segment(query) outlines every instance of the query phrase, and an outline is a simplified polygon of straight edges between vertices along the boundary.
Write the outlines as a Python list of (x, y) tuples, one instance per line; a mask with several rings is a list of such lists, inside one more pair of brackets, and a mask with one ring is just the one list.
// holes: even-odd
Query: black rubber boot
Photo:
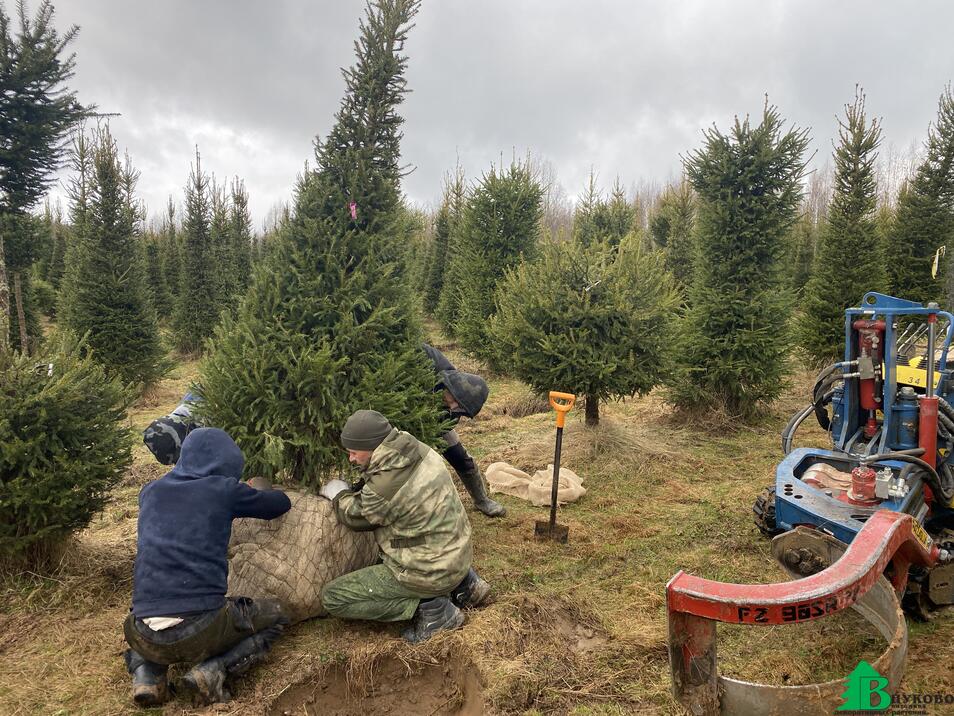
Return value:
[(472, 470), (459, 471), (458, 474), (462, 483), (472, 498), (477, 510), (490, 517), (501, 517), (506, 515), (506, 510), (504, 506), (492, 499), (487, 495), (483, 477), (479, 469), (474, 466)]
[(167, 680), (167, 674), (168, 666), (147, 661), (136, 652), (130, 649), (124, 653), (128, 671), (132, 674), (132, 694), (134, 702), (141, 707), (149, 707), (161, 705), (167, 701), (169, 696)]
[(476, 608), (484, 602), (490, 593), (490, 585), (477, 574), (475, 570), (471, 568), (460, 584), (451, 591), (450, 598), (455, 605), (462, 609)]
[(246, 638), (221, 655), (207, 660), (193, 667), (182, 679), (183, 686), (197, 694), (199, 700), (208, 703), (227, 702), (230, 698), (230, 694), (225, 688), (226, 679), (244, 674), (254, 665), (264, 660), (272, 644), (284, 631), (284, 624), (276, 624)]
[(464, 614), (446, 597), (439, 597), (421, 601), (415, 613), (413, 622), (402, 634), (403, 638), (412, 643), (417, 643), (425, 641), (440, 631), (457, 629), (462, 626), (465, 620)]
[(249, 670), (252, 666), (264, 660), (272, 644), (284, 631), (284, 624), (276, 624), (246, 638), (227, 652), (218, 658), (224, 662), (225, 669), (229, 678), (243, 674)]
[(230, 700), (230, 694), (225, 690), (226, 668), (222, 657), (213, 657), (194, 666), (182, 677), (180, 684), (195, 695), (195, 700), (201, 705), (209, 705), (215, 703), (223, 703)]

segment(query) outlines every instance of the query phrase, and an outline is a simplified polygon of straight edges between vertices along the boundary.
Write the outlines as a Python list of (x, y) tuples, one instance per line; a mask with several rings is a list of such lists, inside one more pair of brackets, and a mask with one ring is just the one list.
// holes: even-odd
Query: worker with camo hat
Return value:
[[(444, 418), (456, 425), (461, 417), (475, 418), (488, 398), (489, 388), (485, 380), (478, 375), (457, 370), (444, 354), (436, 348), (424, 343), (423, 348), (430, 361), (437, 376), (435, 390), (441, 391), (445, 409)], [(475, 461), (463, 446), (455, 429), (452, 429), (443, 436), (447, 446), (442, 455), (452, 466), (473, 500), (475, 507), (484, 514), (491, 517), (500, 517), (506, 514), (505, 507), (488, 496), (484, 479)]]
[(332, 501), (339, 521), (355, 530), (373, 530), (383, 563), (349, 573), (330, 582), (322, 592), (322, 603), (332, 617), (386, 621), (414, 620), (402, 635), (410, 642), (421, 642), (439, 631), (458, 628), (465, 621), (461, 609), (479, 606), (487, 597), (491, 587), (472, 570), (471, 529), (465, 511), (444, 462), (436, 452), (409, 434), (392, 427), (385, 415), (371, 410), (358, 410), (345, 422), (340, 441), (349, 453), (349, 461), (360, 469), (363, 477), (353, 489), (337, 478), (324, 485), (319, 493)]

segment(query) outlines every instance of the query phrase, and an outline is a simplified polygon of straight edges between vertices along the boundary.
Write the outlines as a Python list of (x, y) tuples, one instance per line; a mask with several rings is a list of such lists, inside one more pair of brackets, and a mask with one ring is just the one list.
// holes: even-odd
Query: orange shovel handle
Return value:
[(564, 428), (566, 415), (573, 407), (576, 397), (575, 395), (556, 391), (549, 391), (549, 400), (550, 404), (557, 413), (557, 428)]

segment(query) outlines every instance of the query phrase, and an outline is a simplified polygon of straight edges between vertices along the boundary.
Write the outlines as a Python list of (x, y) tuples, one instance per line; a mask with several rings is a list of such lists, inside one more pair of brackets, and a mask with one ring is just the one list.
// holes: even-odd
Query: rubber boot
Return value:
[(459, 585), (452, 590), (450, 598), (455, 605), (462, 609), (471, 609), (480, 606), (486, 599), (490, 592), (490, 585), (477, 574), (472, 567)]
[(462, 626), (465, 620), (464, 614), (446, 596), (420, 601), (414, 616), (412, 624), (402, 632), (402, 637), (413, 644), (425, 641), (440, 631), (457, 629)]
[(134, 702), (141, 707), (149, 707), (161, 705), (169, 698), (167, 675), (168, 666), (147, 661), (137, 653), (128, 649), (125, 655), (128, 670), (132, 676), (132, 694)]
[(248, 637), (218, 658), (224, 662), (226, 673), (229, 678), (243, 674), (249, 670), (252, 666), (264, 660), (272, 644), (284, 631), (284, 625), (276, 624)]
[(182, 678), (179, 684), (195, 694), (195, 700), (202, 705), (209, 705), (215, 703), (223, 703), (230, 700), (230, 695), (224, 688), (227, 674), (224, 662), (221, 657), (214, 657), (193, 666)]
[(254, 665), (264, 660), (272, 644), (284, 631), (284, 624), (276, 624), (246, 638), (221, 655), (207, 660), (193, 667), (182, 679), (183, 686), (197, 694), (200, 700), (208, 703), (227, 702), (231, 696), (224, 687), (226, 679), (244, 674)]
[(504, 506), (491, 498), (487, 495), (483, 477), (476, 465), (473, 469), (457, 472), (462, 483), (472, 498), (477, 510), (490, 517), (501, 517), (506, 515), (506, 510)]

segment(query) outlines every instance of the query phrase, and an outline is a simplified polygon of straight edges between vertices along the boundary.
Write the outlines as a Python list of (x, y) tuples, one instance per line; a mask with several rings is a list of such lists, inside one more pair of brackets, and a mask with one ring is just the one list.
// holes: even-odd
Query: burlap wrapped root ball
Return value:
[(285, 490), (293, 505), (287, 514), (273, 520), (241, 519), (234, 520), (229, 548), (230, 566), (228, 584), (228, 595), (256, 598), (270, 597), (280, 600), (293, 622), (326, 615), (320, 600), (322, 588), (332, 580), (346, 573), (372, 565), (376, 561), (378, 550), (372, 532), (356, 532), (339, 523), (329, 499), (296, 491)]

